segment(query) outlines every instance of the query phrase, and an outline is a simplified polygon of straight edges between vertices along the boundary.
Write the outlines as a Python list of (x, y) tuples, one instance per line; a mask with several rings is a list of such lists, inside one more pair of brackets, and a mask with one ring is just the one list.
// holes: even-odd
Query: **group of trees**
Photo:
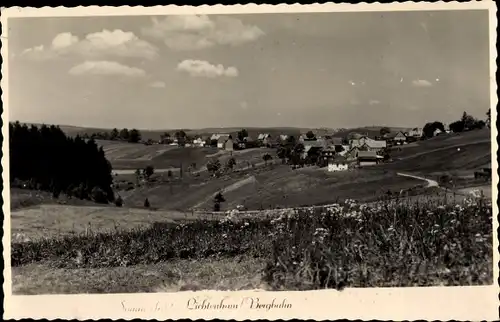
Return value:
[(302, 161), (302, 156), (305, 148), (303, 144), (298, 142), (297, 141), (294, 136), (289, 136), (286, 141), (281, 143), (277, 150), (277, 155), (282, 161), (282, 163), (289, 163), (293, 165), (300, 165)]
[(59, 127), (43, 125), (40, 128), (34, 125), (29, 126), (16, 122), (9, 125), (10, 165), (10, 180), (12, 185), (30, 189), (34, 189), (52, 192), (54, 197), (58, 197), (61, 192), (83, 199), (92, 199), (97, 202), (106, 203), (114, 200), (114, 194), (111, 186), (113, 181), (112, 174), (112, 168), (104, 153), (103, 149), (98, 147), (93, 139), (86, 140), (78, 136), (74, 138), (67, 137)]
[(165, 144), (169, 144), (173, 142), (174, 142), (175, 139), (179, 145), (179, 146), (183, 146), (190, 141), (192, 141), (192, 138), (188, 137), (188, 136), (184, 130), (177, 130), (172, 136), (170, 133), (166, 132), (160, 136), (161, 142)]
[(431, 138), (433, 137), (436, 130), (438, 129), (442, 132), (445, 132), (445, 128), (442, 122), (436, 121), (432, 122), (430, 122), (425, 124), (422, 130), (422, 136), (424, 139)]
[(218, 159), (208, 161), (206, 166), (209, 173), (215, 176), (219, 176), (224, 172), (229, 172), (233, 170), (236, 165), (236, 161), (234, 157), (230, 157), (227, 161), (224, 166), (221, 163)]
[(132, 143), (138, 143), (141, 139), (141, 134), (139, 130), (135, 129), (129, 130), (126, 128), (119, 130), (115, 128), (109, 132), (104, 131), (100, 132), (93, 133), (89, 136), (86, 132), (82, 137), (85, 139), (116, 140), (124, 141)]
[(487, 117), (487, 121), (479, 120), (464, 112), (460, 120), (458, 120), (454, 122), (449, 125), (451, 131), (457, 133), (465, 131), (484, 128), (487, 124), (488, 123), (489, 125), (490, 115), (490, 111), (486, 112)]

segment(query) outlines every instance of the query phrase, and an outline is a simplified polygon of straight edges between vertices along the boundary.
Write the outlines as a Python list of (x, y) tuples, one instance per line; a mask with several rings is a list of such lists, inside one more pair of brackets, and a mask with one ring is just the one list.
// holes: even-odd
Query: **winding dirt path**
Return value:
[(428, 181), (426, 182), (428, 183), (427, 188), (434, 187), (439, 187), (439, 185), (437, 181), (430, 179), (424, 178), (422, 177), (409, 174), (401, 173), (397, 173), (397, 175), (401, 176), (408, 177), (424, 181)]

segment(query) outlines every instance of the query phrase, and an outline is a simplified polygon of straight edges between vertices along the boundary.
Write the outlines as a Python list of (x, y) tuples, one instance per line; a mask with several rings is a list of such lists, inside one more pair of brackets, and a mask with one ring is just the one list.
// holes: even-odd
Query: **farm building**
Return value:
[(423, 134), (423, 132), (421, 128), (414, 128), (407, 132), (409, 137), (420, 138)]
[(279, 137), (279, 141), (280, 140), (283, 142), (287, 141), (289, 137), (289, 136), (285, 134), (281, 134)]
[(268, 145), (272, 143), (271, 140), (271, 135), (267, 133), (261, 133), (260, 135), (259, 133), (257, 140), (261, 142), (264, 145)]
[(333, 159), (336, 154), (336, 152), (334, 148), (325, 148), (327, 149), (322, 149), (320, 153), (321, 157), (326, 160), (330, 160)]
[[(348, 153), (350, 148), (349, 145), (341, 145), (342, 148), (340, 152), (337, 152), (338, 154), (342, 156), (346, 156)], [(337, 149), (337, 146), (336, 147)]]
[(232, 139), (230, 135), (221, 135), (217, 140), (217, 147), (221, 149), (225, 149), (226, 147), (226, 141), (227, 143), (230, 139), (232, 145)]
[(220, 137), (226, 137), (230, 135), (231, 134), (223, 133), (214, 133), (210, 138), (211, 141), (218, 141)]
[(342, 146), (343, 145), (343, 141), (342, 138), (334, 137), (332, 137), (331, 140), (331, 144), (336, 147), (338, 146)]
[(359, 147), (363, 146), (366, 142), (372, 141), (376, 141), (367, 136), (361, 135), (353, 135), (353, 137), (349, 140), (349, 144), (351, 148), (354, 147)]
[(379, 141), (373, 140), (369, 139), (371, 140), (366, 140), (365, 142), (360, 148), (367, 151), (372, 151), (377, 152), (377, 153), (381, 151), (385, 148), (387, 147), (387, 145), (386, 141)]
[(234, 143), (231, 137), (231, 135), (224, 144), (224, 149), (228, 151), (233, 151), (234, 149)]
[(407, 139), (406, 135), (401, 131), (397, 131), (399, 132), (389, 133), (384, 136), (385, 140), (386, 138), (387, 143), (395, 145), (401, 145), (408, 140)]
[(200, 147), (204, 147), (207, 139), (208, 137), (197, 136), (193, 141), (193, 146)]
[(355, 146), (355, 147), (346, 150), (348, 151), (342, 156), (346, 157), (347, 160), (356, 160), (358, 156), (360, 149), (359, 147)]
[(308, 154), (309, 150), (310, 150), (313, 148), (318, 149), (322, 149), (326, 146), (324, 146), (324, 141), (320, 140), (308, 140), (303, 142), (304, 148), (303, 154), (303, 158), (305, 158)]
[(381, 157), (377, 155), (375, 151), (359, 151), (357, 154), (357, 161), (359, 166), (361, 167), (366, 166), (370, 166), (378, 164), (378, 160), (379, 161)]
[(328, 172), (332, 172), (345, 171), (349, 169), (348, 163), (346, 158), (340, 156), (336, 156), (336, 157), (328, 161)]
[(442, 134), (444, 132), (439, 129), (435, 129), (434, 133), (433, 131), (433, 136), (437, 136)]

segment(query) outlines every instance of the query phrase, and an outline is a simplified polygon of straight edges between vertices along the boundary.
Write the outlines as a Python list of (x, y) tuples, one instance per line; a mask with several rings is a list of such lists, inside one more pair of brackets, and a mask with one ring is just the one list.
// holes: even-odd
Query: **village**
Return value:
[[(408, 144), (425, 139), (422, 128), (403, 129), (391, 132), (388, 127), (381, 127), (379, 135), (370, 135), (366, 133), (349, 132), (345, 137), (335, 135), (336, 133), (317, 135), (312, 131), (300, 134), (296, 137), (292, 134), (280, 134), (272, 135), (268, 133), (259, 133), (255, 138), (248, 136), (248, 132), (244, 129), (236, 134), (224, 133), (215, 133), (211, 135), (194, 135), (191, 139), (181, 130), (172, 135), (166, 133), (157, 141), (150, 140), (140, 142), (146, 145), (159, 144), (165, 144), (177, 147), (214, 147), (226, 152), (238, 151), (257, 148), (268, 148), (277, 149), (279, 158), (285, 163), (301, 167), (311, 165), (316, 165), (320, 167), (325, 167), (331, 172), (348, 170), (353, 167), (364, 167), (391, 161), (389, 152), (394, 148), (403, 147)], [(451, 134), (449, 129), (443, 131), (437, 128), (432, 132), (432, 137)], [(292, 157), (292, 152), (296, 152), (297, 159)], [(292, 151), (283, 150), (287, 148)]]

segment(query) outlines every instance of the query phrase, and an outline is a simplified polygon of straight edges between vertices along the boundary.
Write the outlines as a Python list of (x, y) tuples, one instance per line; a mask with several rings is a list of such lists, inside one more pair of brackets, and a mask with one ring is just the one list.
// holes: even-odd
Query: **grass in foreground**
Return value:
[[(181, 225), (171, 224), (157, 224), (148, 228), (104, 233), (89, 233), (67, 237), (16, 243), (12, 243), (12, 266), (16, 267), (39, 262), (53, 269), (108, 269), (113, 272), (119, 267), (125, 268), (176, 262), (180, 260), (193, 260), (200, 264), (233, 260), (237, 258), (253, 259), (265, 265), (262, 281), (273, 289), (286, 290), (382, 286), (482, 285), (492, 283), (492, 204), (483, 200), (467, 199), (460, 204), (452, 205), (443, 202), (409, 203), (402, 200), (385, 201), (368, 206), (349, 201), (332, 207), (297, 211), (282, 211), (274, 218), (239, 220), (231, 215), (221, 221), (199, 221)], [(216, 283), (204, 283), (204, 288), (218, 288)], [(105, 275), (109, 278), (120, 278), (119, 276)]]
[(45, 294), (115, 293), (134, 293), (191, 291), (207, 289), (232, 290), (266, 289), (266, 285), (262, 281), (262, 275), (263, 263), (257, 259), (241, 257), (214, 260), (206, 259), (202, 261), (190, 260), (176, 260), (155, 264), (120, 267), (69, 269), (65, 268), (54, 268), (48, 263), (35, 263), (18, 267), (13, 267), (12, 276), (13, 293), (26, 295)]

